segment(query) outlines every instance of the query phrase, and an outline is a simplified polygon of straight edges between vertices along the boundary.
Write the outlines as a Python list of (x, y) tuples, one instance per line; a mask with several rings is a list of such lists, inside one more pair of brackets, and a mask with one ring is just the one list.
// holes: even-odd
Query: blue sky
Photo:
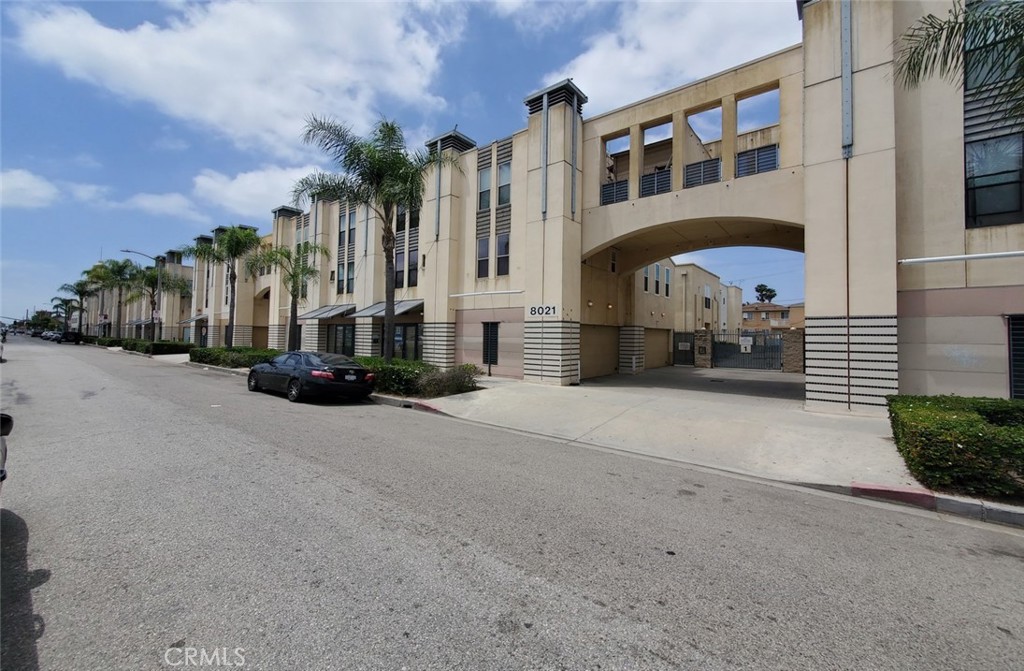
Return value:
[[(118, 250), (128, 248), (154, 255), (179, 247), (218, 225), (247, 224), (269, 231), (271, 208), (287, 203), (293, 181), (316, 167), (329, 168), (322, 156), (299, 142), (304, 119), (309, 114), (333, 116), (363, 133), (381, 114), (401, 121), (413, 146), (453, 126), (483, 145), (525, 127), (524, 96), (568, 76), (590, 97), (583, 116), (595, 115), (800, 42), (800, 26), (792, 0), (745, 2), (459, 2), (190, 3), (179, 0), (48, 4), (5, 0), (2, 4), (0, 68), (0, 218), (0, 316), (19, 317), (28, 309), (48, 307), (60, 284), (73, 281), (99, 258), (124, 257)], [(778, 290), (777, 303), (803, 301), (802, 255), (778, 250), (725, 249), (700, 251), (686, 258), (743, 287), (745, 300), (753, 300), (753, 286), (763, 281)]]

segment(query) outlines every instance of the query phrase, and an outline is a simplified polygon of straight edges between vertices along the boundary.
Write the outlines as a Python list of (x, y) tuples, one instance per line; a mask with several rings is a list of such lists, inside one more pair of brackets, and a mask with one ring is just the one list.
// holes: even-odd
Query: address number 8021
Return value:
[(531, 306), (527, 309), (530, 316), (554, 316), (557, 314), (556, 307), (552, 305), (543, 305), (539, 306)]

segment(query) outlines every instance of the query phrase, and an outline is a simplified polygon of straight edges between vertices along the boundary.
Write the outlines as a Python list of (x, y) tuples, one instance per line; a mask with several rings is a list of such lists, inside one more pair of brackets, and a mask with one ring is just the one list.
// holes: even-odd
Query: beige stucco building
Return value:
[[(594, 375), (640, 371), (667, 362), (673, 329), (739, 327), (741, 307), (738, 291), (719, 285), (716, 294), (706, 280), (669, 272), (669, 284), (681, 302), (639, 288), (680, 253), (722, 246), (771, 246), (805, 253), (806, 398), (809, 409), (879, 411), (890, 392), (1004, 396), (1024, 394), (1024, 258), (973, 258), (914, 265), (901, 260), (1024, 251), (1024, 215), (1021, 203), (1021, 127), (993, 113), (975, 90), (964, 91), (937, 79), (909, 91), (893, 82), (894, 43), (907, 27), (926, 13), (946, 14), (950, 1), (817, 0), (796, 3), (803, 28), (802, 44), (597, 116), (583, 117), (587, 96), (568, 79), (527, 96), (527, 127), (482, 146), (454, 130), (429, 141), (426, 149), (455, 155), (459, 166), (428, 174), (421, 210), (401, 213), (396, 224), (396, 352), (444, 366), (471, 361), (502, 375), (563, 386)], [(380, 351), (384, 288), (379, 222), (366, 207), (315, 201), (307, 213), (285, 206), (275, 211), (268, 243), (289, 245), (311, 239), (330, 248), (317, 284), (308, 287), (301, 309), (302, 346), (365, 355)], [(270, 347), (284, 347), (289, 300), (272, 271), (239, 292), (240, 324), (265, 325)], [(222, 320), (221, 300), (205, 301), (223, 282), (196, 264), (195, 306), (211, 319)], [(777, 100), (773, 121), (753, 128), (742, 120), (750, 100)], [(717, 133), (701, 130), (709, 112), (717, 121)], [(996, 147), (1005, 148), (1001, 162), (984, 158)]]

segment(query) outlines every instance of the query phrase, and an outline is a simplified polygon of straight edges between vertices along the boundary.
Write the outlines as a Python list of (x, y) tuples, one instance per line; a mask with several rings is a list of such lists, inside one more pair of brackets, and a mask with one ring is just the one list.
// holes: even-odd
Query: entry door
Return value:
[(695, 361), (694, 353), (695, 341), (695, 333), (689, 333), (675, 332), (673, 338), (673, 361), (674, 365), (694, 365)]

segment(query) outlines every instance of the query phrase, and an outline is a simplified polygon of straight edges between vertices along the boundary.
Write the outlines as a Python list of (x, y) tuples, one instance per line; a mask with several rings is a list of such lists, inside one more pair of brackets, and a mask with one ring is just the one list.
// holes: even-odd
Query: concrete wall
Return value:
[(645, 368), (650, 369), (672, 365), (672, 331), (669, 329), (662, 329), (652, 328), (645, 330)]
[(470, 363), (478, 365), (487, 371), (487, 366), (483, 362), (483, 322), (499, 322), (498, 364), (490, 367), (493, 376), (522, 378), (523, 372), (523, 345), (524, 329), (521, 309), (513, 308), (495, 309), (458, 310), (455, 324), (455, 358), (457, 364)]
[(585, 379), (617, 373), (617, 362), (619, 346), (619, 328), (614, 326), (589, 325), (585, 324), (581, 326), (580, 344), (581, 348), (581, 377)]

